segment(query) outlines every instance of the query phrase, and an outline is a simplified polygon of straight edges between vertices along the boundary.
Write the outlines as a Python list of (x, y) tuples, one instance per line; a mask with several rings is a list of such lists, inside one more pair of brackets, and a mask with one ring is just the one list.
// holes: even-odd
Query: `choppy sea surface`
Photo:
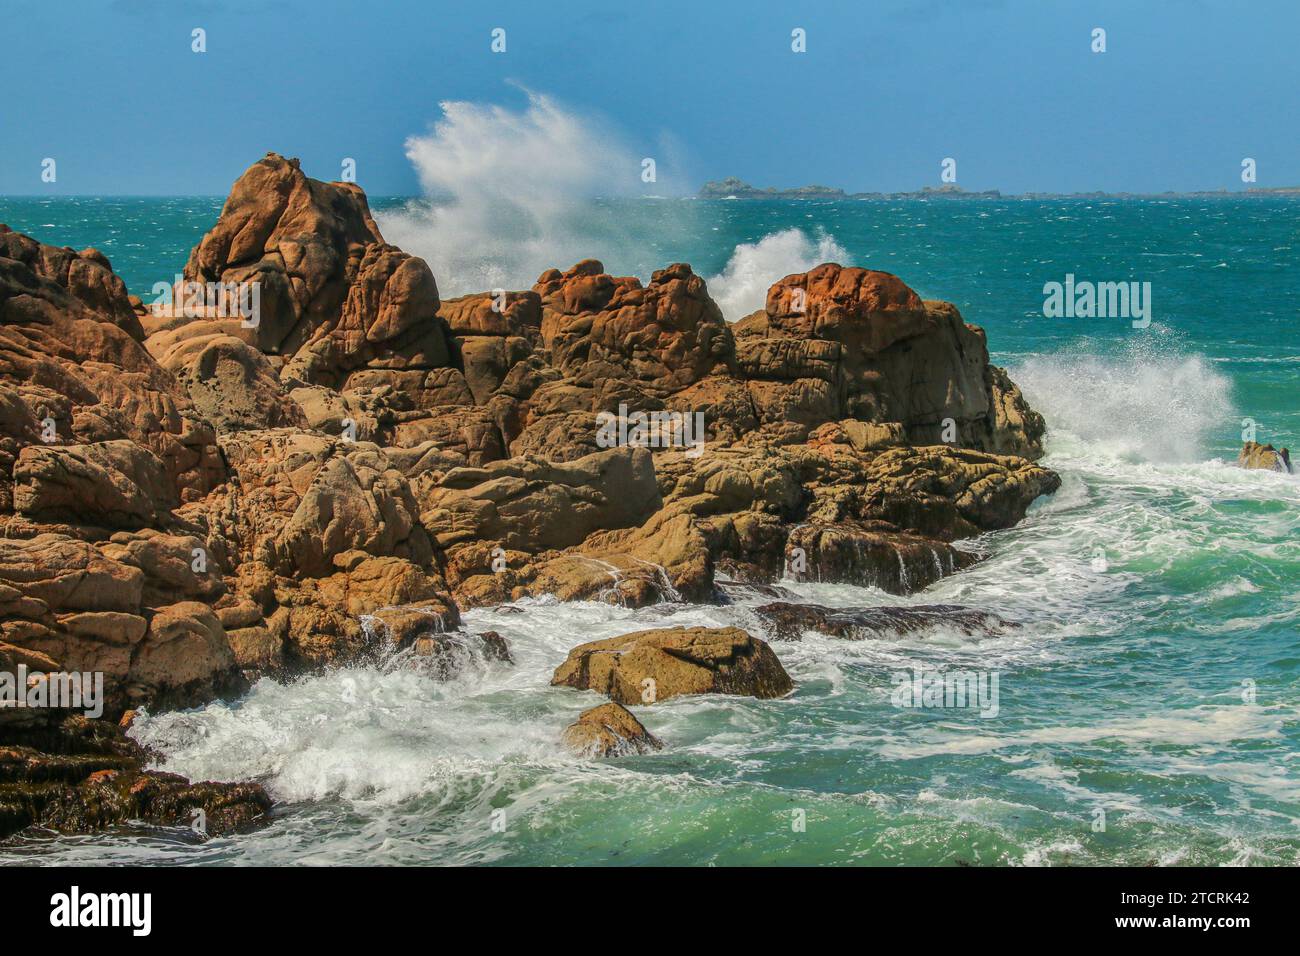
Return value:
[[(1281, 199), (831, 202), (660, 200), (596, 203), (570, 210), (565, 227), (478, 264), (465, 258), (469, 237), (420, 235), (433, 221), (399, 199), (374, 202), (388, 238), (429, 258), (444, 294), (532, 284), (538, 254), (560, 268), (592, 255), (613, 271), (642, 275), (676, 260), (691, 262), (732, 320), (760, 306), (768, 282), (826, 259), (894, 271), (925, 297), (954, 301), (1049, 422), (1048, 459), (1065, 483), (1018, 527), (982, 538), (989, 560), (907, 599), (853, 586), (787, 585), (805, 600), (836, 606), (955, 603), (993, 611), (1024, 626), (1003, 635), (975, 637), (943, 630), (856, 643), (815, 636), (773, 646), (798, 688), (779, 702), (713, 696), (668, 700), (637, 712), (666, 750), (612, 761), (579, 760), (558, 746), (559, 731), (597, 696), (548, 686), (550, 673), (576, 643), (657, 625), (738, 624), (763, 633), (748, 600), (730, 606), (660, 605), (637, 611), (590, 603), (522, 602), (523, 613), (470, 611), (466, 626), (504, 634), (518, 663), (481, 663), (448, 684), (399, 668), (346, 669), (283, 686), (263, 680), (240, 702), (147, 717), (134, 733), (166, 755), (160, 766), (196, 778), (261, 780), (279, 803), (269, 826), (253, 834), (201, 841), (186, 831), (126, 830), (87, 838), (29, 834), (0, 846), (0, 863), (322, 864), (1295, 864), (1300, 861), (1300, 477), (1235, 468), (1244, 428), (1280, 446), (1300, 444), (1300, 203)], [(140, 297), (175, 274), (219, 211), (220, 199), (0, 199), (0, 221), (52, 244), (99, 247)], [(1044, 319), (1043, 284), (1075, 280), (1151, 282), (1152, 325), (1140, 330), (1125, 319)], [(960, 708), (904, 709), (890, 703), (897, 674), (917, 669), (998, 673), (997, 716)]]

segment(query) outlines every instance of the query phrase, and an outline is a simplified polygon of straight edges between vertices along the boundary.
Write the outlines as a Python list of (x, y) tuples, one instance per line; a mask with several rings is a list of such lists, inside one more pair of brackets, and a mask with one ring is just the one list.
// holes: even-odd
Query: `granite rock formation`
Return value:
[[(1058, 488), (1058, 476), (1037, 464), (1045, 426), (1004, 371), (989, 364), (984, 334), (947, 303), (921, 300), (899, 277), (830, 263), (774, 283), (762, 311), (729, 325), (690, 265), (672, 263), (643, 282), (609, 275), (595, 259), (544, 273), (530, 289), (442, 299), (428, 264), (385, 242), (357, 185), (310, 180), (295, 161), (270, 153), (237, 180), (217, 222), (194, 249), (167, 306), (147, 306), (130, 294), (101, 252), (50, 247), (0, 225), (0, 646), (70, 669), (104, 673), (108, 719), (132, 708), (188, 707), (242, 692), (248, 682), (404, 651), (448, 677), (465, 648), (486, 659), (509, 660), (504, 643), (460, 631), (460, 609), (541, 594), (641, 605), (666, 600), (714, 601), (719, 578), (759, 585), (787, 577), (865, 584), (909, 594), (980, 559), (967, 539), (1017, 523), (1033, 500)], [(662, 696), (711, 691), (780, 696), (792, 685), (766, 643), (734, 630), (631, 635), (574, 651), (555, 682), (599, 689), (624, 702), (640, 700), (639, 679), (654, 676)]]

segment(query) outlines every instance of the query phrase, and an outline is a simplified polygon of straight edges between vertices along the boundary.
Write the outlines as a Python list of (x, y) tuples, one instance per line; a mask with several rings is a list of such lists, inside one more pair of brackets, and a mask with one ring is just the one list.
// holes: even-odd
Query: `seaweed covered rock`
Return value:
[(157, 826), (189, 828), (200, 837), (221, 836), (261, 825), (272, 803), (262, 786), (251, 783), (192, 782), (178, 775), (143, 769), (148, 755), (113, 722), (50, 714), (39, 726), (20, 729), (5, 726), (5, 717), (0, 715), (0, 732), (13, 742), (0, 743), (0, 840), (33, 825), (65, 833), (87, 833), (138, 821)]

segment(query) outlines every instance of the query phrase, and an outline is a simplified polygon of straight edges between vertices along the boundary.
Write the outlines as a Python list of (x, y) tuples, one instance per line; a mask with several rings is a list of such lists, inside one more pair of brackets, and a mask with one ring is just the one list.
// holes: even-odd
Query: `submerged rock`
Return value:
[(1239, 453), (1238, 462), (1239, 467), (1258, 470), (1268, 470), (1289, 473), (1293, 471), (1288, 448), (1276, 449), (1270, 444), (1261, 444), (1254, 442), (1246, 442)]
[(583, 711), (574, 722), (565, 729), (562, 739), (567, 747), (582, 756), (602, 758), (646, 753), (662, 749), (662, 742), (647, 731), (634, 715), (618, 703), (611, 702)]
[(870, 608), (830, 608), (818, 605), (774, 602), (757, 608), (755, 612), (767, 622), (771, 639), (799, 641), (804, 631), (813, 631), (837, 638), (852, 640), (896, 638), (941, 629), (953, 630), (971, 636), (993, 636), (1021, 626), (988, 611), (956, 605), (887, 606)]
[(422, 670), (440, 680), (451, 680), (478, 661), (493, 661), (512, 665), (514, 661), (505, 638), (493, 630), (474, 634), (456, 633), (431, 634), (417, 638), (411, 645), (412, 661)]
[(556, 670), (550, 684), (597, 691), (622, 704), (653, 703), (683, 694), (715, 693), (774, 698), (788, 694), (795, 685), (767, 644), (738, 628), (693, 627), (641, 631), (577, 646)]

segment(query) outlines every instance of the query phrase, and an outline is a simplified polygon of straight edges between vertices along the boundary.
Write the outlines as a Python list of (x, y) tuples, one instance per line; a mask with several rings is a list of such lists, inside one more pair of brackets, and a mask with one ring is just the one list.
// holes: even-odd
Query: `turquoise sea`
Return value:
[[(445, 685), (399, 668), (348, 669), (282, 686), (264, 680), (242, 701), (146, 718), (135, 733), (164, 754), (163, 767), (198, 778), (260, 779), (280, 802), (269, 827), (249, 835), (203, 842), (187, 832), (129, 831), (78, 839), (31, 835), (0, 845), (0, 862), (55, 863), (937, 864), (1300, 864), (1300, 477), (1236, 469), (1244, 428), (1277, 445), (1300, 446), (1300, 200), (1257, 198), (836, 202), (625, 200), (572, 205), (541, 229), (481, 228), (393, 199), (373, 202), (387, 239), (429, 259), (445, 295), (528, 284), (545, 267), (598, 256), (611, 271), (642, 276), (673, 261), (691, 262), (732, 320), (759, 306), (768, 282), (828, 259), (895, 272), (927, 298), (945, 298), (987, 331), (990, 349), (1049, 422), (1048, 460), (1065, 482), (1017, 528), (985, 537), (989, 560), (908, 599), (850, 586), (789, 585), (805, 599), (837, 606), (955, 603), (991, 610), (1024, 626), (1003, 636), (971, 637), (938, 629), (904, 638), (850, 642), (814, 637), (773, 646), (798, 686), (780, 702), (721, 697), (676, 699), (638, 711), (665, 751), (607, 762), (577, 760), (558, 747), (559, 730), (597, 697), (546, 685), (552, 670), (575, 643), (659, 624), (738, 624), (762, 631), (748, 606), (661, 605), (637, 611), (601, 605), (527, 601), (522, 614), (471, 611), (468, 626), (499, 631), (512, 644), (517, 666), (486, 664)], [(141, 298), (174, 275), (220, 210), (220, 199), (0, 199), (0, 221), (51, 244), (99, 247)], [(1044, 319), (1043, 284), (1075, 280), (1151, 282), (1152, 325), (1136, 330), (1127, 319)], [(919, 668), (997, 672), (1001, 699), (995, 718), (964, 709), (904, 709), (892, 706), (893, 675)]]

